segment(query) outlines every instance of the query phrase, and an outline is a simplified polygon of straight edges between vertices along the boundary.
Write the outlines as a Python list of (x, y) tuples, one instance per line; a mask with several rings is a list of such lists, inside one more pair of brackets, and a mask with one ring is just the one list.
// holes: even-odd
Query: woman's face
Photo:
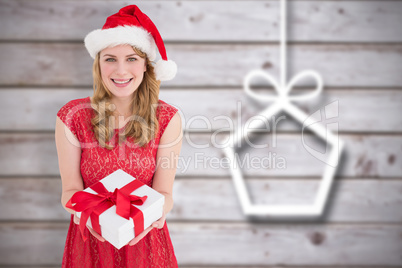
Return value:
[(132, 95), (141, 83), (143, 79), (144, 73), (146, 70), (146, 60), (137, 55), (130, 45), (120, 45), (114, 47), (106, 48), (101, 51), (99, 61), (102, 80), (113, 96), (119, 98), (132, 97)]

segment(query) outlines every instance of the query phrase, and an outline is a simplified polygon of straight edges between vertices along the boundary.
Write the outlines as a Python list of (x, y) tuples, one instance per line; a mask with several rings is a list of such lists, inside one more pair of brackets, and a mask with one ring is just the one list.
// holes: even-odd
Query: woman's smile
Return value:
[(132, 78), (128, 79), (111, 79), (112, 81), (115, 85), (115, 86), (120, 87), (124, 87), (130, 84), (130, 82), (134, 79)]

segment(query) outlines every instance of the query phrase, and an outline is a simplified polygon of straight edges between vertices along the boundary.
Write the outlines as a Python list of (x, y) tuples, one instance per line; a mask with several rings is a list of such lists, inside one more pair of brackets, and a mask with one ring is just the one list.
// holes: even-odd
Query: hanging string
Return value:
[[(287, 62), (286, 31), (287, 27), (286, 12), (286, 0), (280, 0), (280, 73), (279, 83), (272, 75), (260, 69), (250, 71), (244, 79), (243, 86), (246, 93), (248, 95), (259, 102), (268, 102), (275, 101), (284, 105), (290, 101), (302, 101), (316, 97), (322, 90), (323, 86), (323, 82), (320, 74), (313, 70), (304, 70), (293, 77), (288, 84), (287, 79), (287, 68), (286, 64)], [(257, 94), (250, 88), (251, 80), (258, 77), (268, 81), (274, 88), (278, 96), (272, 95)], [(290, 96), (290, 92), (297, 83), (302, 79), (310, 76), (316, 83), (316, 88), (311, 92), (304, 94)]]
[(281, 23), (280, 28), (280, 85), (281, 89), (284, 89), (286, 85), (286, 78), (287, 74), (286, 61), (287, 61), (286, 54), (286, 20), (286, 1), (284, 0), (280, 0), (280, 19)]

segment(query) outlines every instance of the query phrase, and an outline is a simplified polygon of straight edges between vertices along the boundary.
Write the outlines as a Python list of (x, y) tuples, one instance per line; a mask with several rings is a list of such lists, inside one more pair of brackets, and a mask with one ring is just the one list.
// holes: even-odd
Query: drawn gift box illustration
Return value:
[[(343, 141), (335, 134), (321, 124), (319, 119), (314, 118), (314, 114), (310, 116), (292, 103), (311, 99), (317, 96), (321, 93), (323, 86), (323, 82), (320, 74), (313, 70), (306, 70), (295, 75), (287, 84), (286, 75), (286, 0), (281, 0), (280, 63), (280, 82), (269, 74), (262, 70), (254, 70), (249, 72), (244, 79), (243, 84), (243, 88), (248, 96), (258, 102), (264, 103), (270, 103), (272, 104), (255, 117), (268, 119), (279, 112), (285, 112), (299, 122), (303, 124), (302, 132), (302, 136), (304, 129), (309, 130), (314, 134), (326, 142), (330, 147), (327, 159), (323, 159), (321, 154), (305, 145), (302, 137), (302, 139), (305, 149), (314, 157), (325, 163), (325, 169), (313, 204), (309, 205), (299, 205), (295, 204), (283, 205), (267, 205), (253, 204), (250, 197), (242, 172), (239, 166), (235, 148), (242, 143), (253, 130), (264, 127), (265, 122), (259, 120), (255, 120), (245, 129), (242, 127), (230, 135), (228, 142), (229, 146), (223, 148), (224, 153), (229, 160), (230, 164), (230, 170), (235, 188), (237, 194), (244, 214), (250, 216), (263, 216), (276, 217), (280, 218), (285, 216), (296, 217), (316, 217), (322, 215), (338, 165), (343, 146)], [(275, 89), (277, 95), (264, 95), (255, 93), (251, 88), (251, 83), (253, 79), (258, 79), (262, 81), (267, 82)], [(290, 93), (295, 85), (299, 83), (304, 78), (309, 78), (314, 80), (315, 84), (315, 89), (307, 94), (291, 95)], [(337, 111), (325, 119), (338, 116), (338, 101), (326, 106), (325, 109)]]

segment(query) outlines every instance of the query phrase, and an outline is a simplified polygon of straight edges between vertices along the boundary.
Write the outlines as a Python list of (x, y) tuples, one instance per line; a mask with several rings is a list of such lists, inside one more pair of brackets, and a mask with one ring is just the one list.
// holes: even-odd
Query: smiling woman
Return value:
[[(85, 45), (93, 60), (94, 96), (81, 99), (72, 100), (62, 107), (57, 114), (55, 135), (62, 186), (61, 204), (72, 216), (67, 236), (63, 259), (62, 267), (178, 267), (167, 225), (165, 223), (166, 215), (173, 207), (172, 189), (182, 142), (182, 127), (178, 109), (159, 99), (159, 91), (160, 81), (172, 79), (176, 75), (177, 68), (174, 62), (168, 60), (163, 42), (153, 22), (135, 6), (127, 6), (108, 18), (103, 28), (89, 33), (85, 39)], [(84, 241), (81, 235), (77, 215), (65, 205), (75, 193), (94, 184), (118, 169), (121, 169), (165, 196), (163, 216), (122, 248), (117, 249), (91, 228), (85, 228), (85, 236), (90, 238)], [(154, 65), (152, 61), (156, 58), (156, 47), (163, 58)], [(171, 159), (170, 165), (160, 165), (161, 160)]]

